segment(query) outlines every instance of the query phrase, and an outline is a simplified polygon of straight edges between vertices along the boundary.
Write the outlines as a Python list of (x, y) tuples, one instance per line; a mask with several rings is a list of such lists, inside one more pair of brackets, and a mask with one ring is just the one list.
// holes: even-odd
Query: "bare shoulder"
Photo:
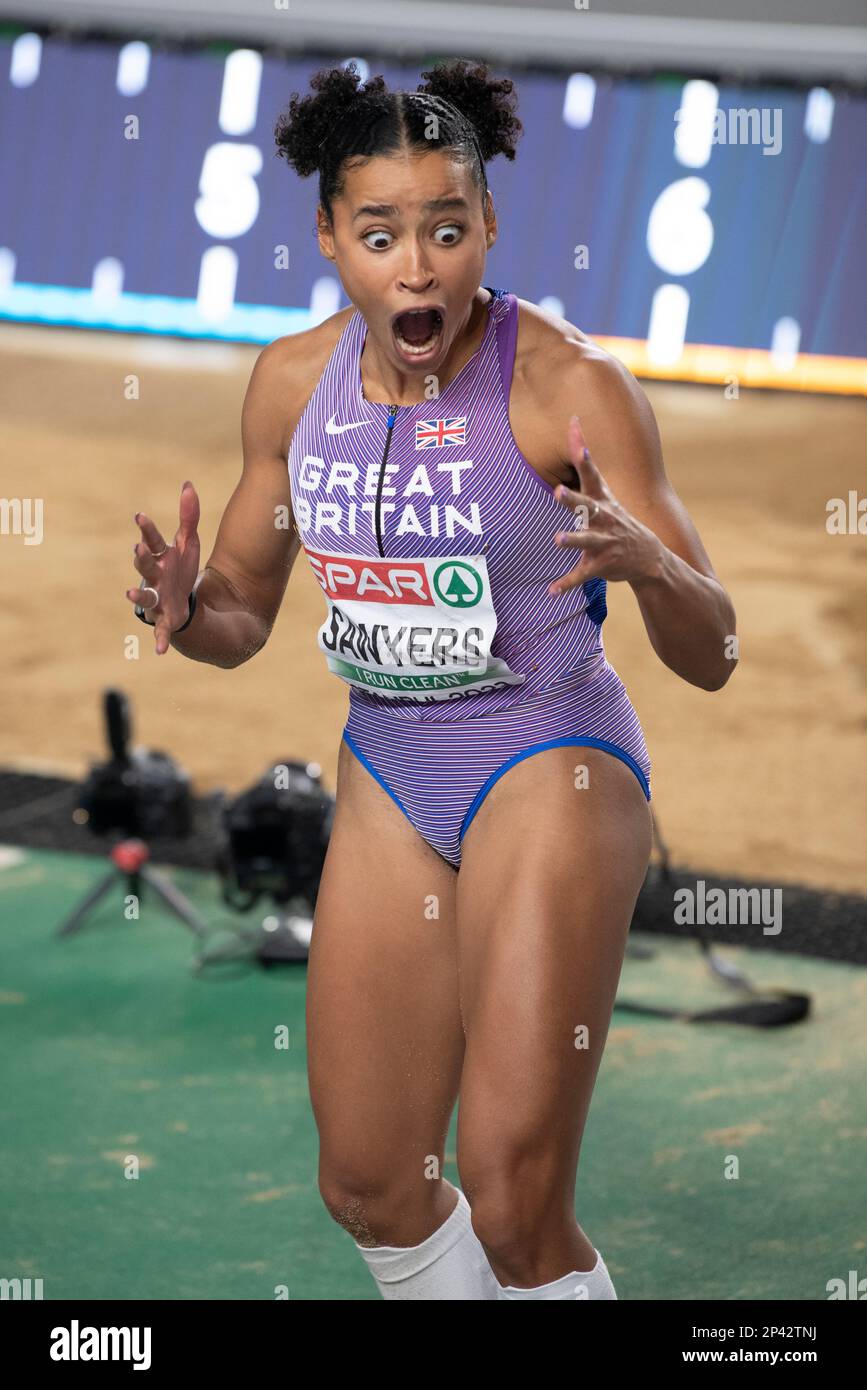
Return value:
[(566, 319), (527, 300), (519, 299), (519, 323), (513, 386), (519, 392), (522, 406), (540, 446), (555, 463), (568, 466), (566, 432), (570, 415), (577, 414), (592, 452), (603, 434), (613, 428), (655, 432), (655, 423), (646, 393), (627, 367), (616, 357)]
[(568, 320), (527, 300), (519, 299), (519, 326), (516, 356), (516, 371), (521, 368), (535, 385), (547, 380), (552, 386), (551, 375), (556, 381), (564, 371), (574, 380), (584, 376), (590, 381), (597, 381), (599, 389), (616, 389), (616, 382), (636, 381), (624, 364)]
[(356, 309), (350, 305), (311, 328), (277, 338), (261, 350), (254, 365), (244, 403), (244, 429), (257, 435), (265, 431), (272, 440), (279, 438), (279, 452), (285, 457), (298, 422), (341, 335)]

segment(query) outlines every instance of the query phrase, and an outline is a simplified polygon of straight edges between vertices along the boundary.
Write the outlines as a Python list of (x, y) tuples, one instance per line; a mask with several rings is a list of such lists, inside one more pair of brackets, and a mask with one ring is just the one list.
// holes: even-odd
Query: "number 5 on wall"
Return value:
[(221, 240), (242, 236), (251, 228), (259, 212), (260, 198), (256, 177), (261, 171), (263, 162), (262, 153), (256, 145), (220, 142), (209, 147), (204, 156), (199, 183), (200, 196), (195, 202), (195, 214), (199, 224), (209, 236)]

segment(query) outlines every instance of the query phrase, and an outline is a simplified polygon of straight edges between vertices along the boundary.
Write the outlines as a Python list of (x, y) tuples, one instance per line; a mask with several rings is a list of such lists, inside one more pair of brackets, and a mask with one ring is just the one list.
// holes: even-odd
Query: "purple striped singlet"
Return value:
[(490, 788), (512, 765), (537, 751), (565, 744), (605, 749), (631, 767), (649, 801), (650, 764), (640, 724), (621, 681), (605, 657), (601, 638), (606, 585), (599, 577), (553, 597), (547, 586), (575, 567), (581, 551), (555, 546), (553, 535), (574, 523), (568, 511), (517, 448), (507, 415), (520, 309), (514, 294), (492, 288), (482, 344), (456, 377), (430, 401), (395, 407), (363, 398), (360, 363), (367, 323), (357, 311), (348, 322), (293, 433), (288, 462), (295, 525), (327, 603), (327, 613), (317, 638), (331, 670), (348, 682), (350, 707), (342, 738), (433, 849), (458, 869), (463, 836)]

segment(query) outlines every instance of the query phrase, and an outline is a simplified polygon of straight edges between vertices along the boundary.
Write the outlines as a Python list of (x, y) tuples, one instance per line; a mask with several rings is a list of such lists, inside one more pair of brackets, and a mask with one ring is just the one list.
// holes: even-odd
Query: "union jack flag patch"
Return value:
[(438, 447), (448, 445), (465, 444), (466, 417), (450, 417), (445, 419), (417, 421), (415, 427), (415, 449)]

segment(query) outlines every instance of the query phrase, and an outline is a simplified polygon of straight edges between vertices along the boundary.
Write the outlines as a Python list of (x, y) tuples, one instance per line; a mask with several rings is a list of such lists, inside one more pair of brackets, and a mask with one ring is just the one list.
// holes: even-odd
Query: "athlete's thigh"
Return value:
[(432, 850), (348, 748), (341, 741), (335, 816), (315, 911), (308, 970), (307, 1017), (308, 1069), (312, 1103), (321, 1141), (321, 1162), (334, 1182), (369, 1179), (372, 1191), (381, 1179), (426, 1177), (422, 1162), (431, 1154), (441, 1154), (459, 1085), (464, 1045), (458, 991), (454, 869)]
[(461, 1001), (467, 1035), (459, 1118), (458, 1159), (466, 1188), (502, 1156), (543, 1153), (570, 1193), (583, 1129), (608, 1030), (633, 907), (645, 873), (652, 841), (649, 807), (633, 771), (611, 755), (591, 748), (566, 746), (543, 751), (516, 764), (496, 782), (464, 837), (457, 901)]

